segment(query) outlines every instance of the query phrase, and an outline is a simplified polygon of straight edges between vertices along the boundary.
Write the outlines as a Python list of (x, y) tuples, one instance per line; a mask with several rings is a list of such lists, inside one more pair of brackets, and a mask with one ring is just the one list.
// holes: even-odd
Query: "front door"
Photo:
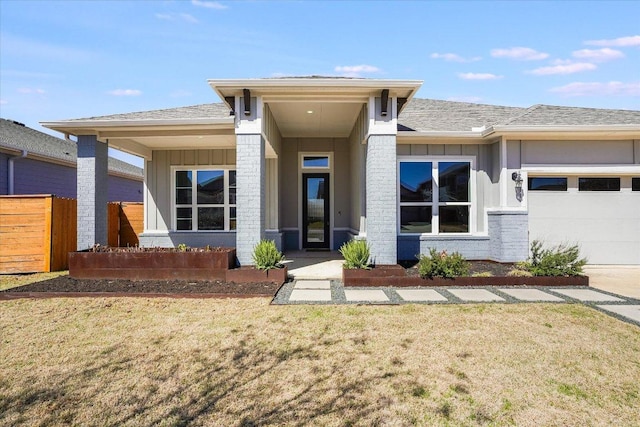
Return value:
[(302, 214), (303, 226), (303, 248), (312, 248), (329, 249), (330, 243), (330, 220), (329, 173), (303, 173), (303, 210)]

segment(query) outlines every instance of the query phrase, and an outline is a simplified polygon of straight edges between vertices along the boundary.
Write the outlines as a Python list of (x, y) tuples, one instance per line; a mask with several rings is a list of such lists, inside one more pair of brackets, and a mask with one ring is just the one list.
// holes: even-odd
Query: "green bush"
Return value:
[(454, 252), (450, 255), (445, 251), (438, 253), (435, 249), (431, 248), (430, 255), (419, 255), (418, 269), (419, 273), (422, 278), (431, 278), (436, 277), (451, 278), (461, 276), (465, 276), (469, 274), (469, 264), (459, 252)]
[(254, 247), (253, 254), (253, 260), (256, 268), (262, 270), (268, 270), (278, 268), (282, 268), (282, 261), (284, 261), (284, 256), (277, 248), (274, 241), (270, 240), (262, 240)]
[(531, 245), (531, 255), (527, 261), (520, 264), (521, 267), (535, 276), (577, 276), (583, 274), (583, 267), (587, 262), (586, 258), (580, 258), (579, 248), (577, 245), (569, 246), (562, 244), (550, 249), (543, 248), (543, 243), (535, 239)]
[(370, 257), (370, 248), (365, 240), (352, 240), (342, 245), (339, 250), (345, 260), (343, 267), (349, 269), (370, 269), (369, 263)]

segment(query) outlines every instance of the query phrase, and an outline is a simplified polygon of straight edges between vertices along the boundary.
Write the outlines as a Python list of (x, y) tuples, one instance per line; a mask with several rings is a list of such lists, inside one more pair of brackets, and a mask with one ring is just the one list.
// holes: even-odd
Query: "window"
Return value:
[(620, 178), (606, 178), (594, 177), (592, 178), (579, 178), (578, 183), (579, 191), (620, 191)]
[(232, 170), (206, 170), (175, 170), (175, 209), (176, 216), (175, 229), (187, 231), (213, 231), (236, 230), (236, 172)]
[(303, 168), (329, 168), (329, 157), (320, 155), (318, 156), (308, 155), (303, 156), (302, 165)]
[(470, 233), (471, 187), (471, 161), (432, 161), (400, 161), (399, 166), (399, 199), (400, 233), (410, 234), (419, 233)]
[(528, 177), (528, 189), (531, 191), (567, 191), (567, 177)]
[(632, 191), (640, 191), (640, 177), (633, 177), (632, 180)]

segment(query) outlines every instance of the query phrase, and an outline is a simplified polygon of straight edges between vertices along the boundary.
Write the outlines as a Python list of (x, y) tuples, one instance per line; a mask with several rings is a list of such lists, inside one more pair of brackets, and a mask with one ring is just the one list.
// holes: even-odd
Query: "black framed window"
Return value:
[(452, 161), (444, 160), (409, 161), (399, 161), (398, 173), (399, 203), (399, 233), (404, 234), (414, 234), (433, 233), (437, 234), (454, 233), (470, 233), (471, 193), (471, 161)]
[(235, 170), (213, 169), (200, 169), (196, 170), (175, 170), (175, 194), (174, 198), (175, 208), (175, 229), (182, 231), (223, 231), (236, 230), (236, 174)]
[(528, 189), (531, 191), (567, 191), (567, 177), (528, 177)]
[(578, 179), (578, 185), (579, 191), (620, 191), (620, 177), (582, 177)]
[(632, 180), (632, 191), (640, 191), (640, 177), (633, 177)]

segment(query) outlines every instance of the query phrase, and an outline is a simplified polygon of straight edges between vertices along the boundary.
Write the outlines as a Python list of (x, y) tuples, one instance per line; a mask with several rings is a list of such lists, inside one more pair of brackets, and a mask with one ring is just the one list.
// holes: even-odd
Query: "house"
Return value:
[(78, 180), (80, 220), (78, 243), (81, 250), (105, 239), (103, 224), (105, 220), (104, 177), (107, 145), (145, 157), (145, 225), (139, 241), (146, 246), (207, 245), (236, 246), (239, 262), (250, 265), (252, 248), (262, 238), (273, 239), (283, 250), (312, 249), (337, 249), (351, 238), (365, 238), (370, 245), (374, 262), (388, 265), (432, 249), (458, 251), (468, 258), (515, 262), (527, 258), (530, 242), (538, 238), (549, 244), (577, 242), (592, 264), (640, 264), (640, 111), (564, 107), (545, 105), (522, 108), (413, 98), (423, 82), (408, 80), (307, 77), (208, 81), (223, 103), (41, 123), (48, 128), (78, 137), (79, 169)]
[[(74, 141), (57, 138), (30, 128), (15, 121), (0, 119), (0, 195), (23, 194), (54, 194), (60, 197), (73, 198), (77, 196), (76, 185), (77, 147)], [(108, 158), (108, 185), (106, 191), (108, 201), (119, 201), (142, 202), (143, 174), (142, 169), (114, 158)]]

